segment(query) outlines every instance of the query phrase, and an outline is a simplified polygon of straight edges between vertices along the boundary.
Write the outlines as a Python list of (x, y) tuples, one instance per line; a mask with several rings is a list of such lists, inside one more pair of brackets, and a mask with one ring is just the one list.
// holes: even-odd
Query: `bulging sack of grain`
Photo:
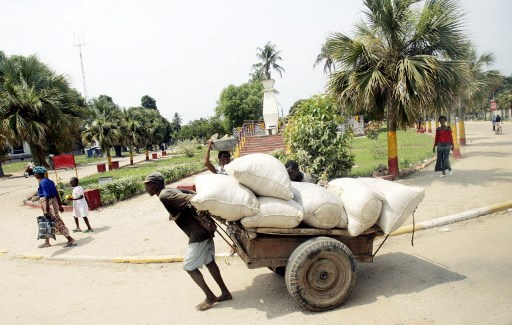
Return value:
[(361, 180), (374, 188), (383, 198), (383, 204), (379, 219), (378, 218), (377, 223), (384, 233), (388, 234), (398, 229), (407, 219), (414, 211), (425, 196), (423, 188), (404, 185), (396, 182), (373, 178), (361, 178)]
[(196, 177), (195, 183), (197, 194), (191, 199), (191, 203), (196, 209), (209, 211), (212, 214), (222, 218), (228, 221), (237, 221), (244, 217), (255, 215), (259, 210), (259, 204), (257, 198), (249, 189), (244, 186), (239, 184), (235, 178), (229, 176), (217, 174), (207, 174)]
[(238, 158), (226, 165), (224, 167), (228, 175), (235, 177), (240, 183), (253, 191), (256, 195), (280, 198), (285, 200), (292, 199), (293, 195), (291, 189), (291, 183), (286, 169), (280, 161), (272, 156), (260, 153), (248, 155)]
[(351, 235), (356, 236), (362, 233), (375, 224), (380, 215), (382, 206), (382, 196), (369, 185), (357, 179), (347, 178), (339, 178), (329, 182), (327, 189), (340, 196), (344, 208), (348, 218), (348, 230)]
[(260, 197), (258, 199), (260, 206), (260, 210), (256, 215), (249, 217), (245, 217), (239, 221), (243, 226), (249, 228), (265, 227), (276, 228), (294, 228), (298, 226), (303, 219), (303, 209), (300, 204), (292, 200), (286, 200), (270, 197)]
[(303, 222), (311, 227), (323, 229), (330, 229), (339, 226), (347, 227), (347, 217), (344, 212), (341, 200), (337, 195), (318, 185), (310, 183), (298, 182), (292, 182), (292, 190), (294, 194), (294, 200), (298, 202), (304, 209), (304, 218)]

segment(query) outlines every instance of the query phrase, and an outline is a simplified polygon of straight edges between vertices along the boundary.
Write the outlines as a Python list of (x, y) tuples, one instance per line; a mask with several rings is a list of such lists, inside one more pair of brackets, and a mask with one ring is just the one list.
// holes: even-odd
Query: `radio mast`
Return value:
[(79, 37), (78, 39), (78, 43), (76, 37), (74, 46), (79, 48), (79, 52), (81, 67), (82, 76), (83, 86), (84, 96), (87, 102), (87, 92), (86, 83), (84, 66), (83, 62), (82, 49), (81, 51), (82, 47), (83, 46), (87, 45), (84, 43), (83, 36), (81, 41)]

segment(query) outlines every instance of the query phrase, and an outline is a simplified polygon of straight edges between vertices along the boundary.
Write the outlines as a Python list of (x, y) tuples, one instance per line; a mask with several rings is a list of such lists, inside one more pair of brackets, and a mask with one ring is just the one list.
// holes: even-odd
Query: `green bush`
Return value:
[[(109, 205), (119, 201), (125, 200), (145, 192), (145, 188), (143, 182), (145, 175), (140, 175), (138, 176), (126, 176), (100, 186), (94, 185), (88, 188), (99, 188), (102, 205)], [(190, 164), (186, 164), (160, 168), (156, 170), (164, 175), (166, 184), (171, 183), (183, 178), (204, 170), (203, 164), (199, 163), (192, 163)]]
[(177, 150), (179, 154), (183, 154), (188, 157), (193, 157), (195, 154), (196, 150), (197, 142), (193, 140), (187, 140), (183, 141), (179, 141), (177, 144)]
[(301, 102), (297, 107), (294, 114), (290, 119), (284, 134), (286, 143), (293, 153), (289, 157), (296, 160), (303, 170), (320, 180), (325, 180), (347, 176), (354, 164), (354, 157), (349, 142), (352, 137), (351, 132), (340, 132), (339, 127), (343, 122), (336, 100), (328, 96), (315, 96)]

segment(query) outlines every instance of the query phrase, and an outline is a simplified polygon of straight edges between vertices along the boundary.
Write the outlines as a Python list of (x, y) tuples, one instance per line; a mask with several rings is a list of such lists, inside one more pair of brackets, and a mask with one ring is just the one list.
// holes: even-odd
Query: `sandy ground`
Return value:
[[(9, 251), (9, 254), (43, 254), (49, 256), (90, 256), (107, 258), (131, 256), (180, 255), (184, 253), (187, 239), (180, 229), (168, 220), (168, 215), (157, 198), (145, 194), (111, 206), (91, 211), (89, 218), (92, 226), (96, 231), (92, 234), (73, 234), (77, 240), (78, 246), (72, 249), (62, 248), (66, 240), (60, 235), (52, 247), (43, 250), (36, 247), (40, 242), (36, 241), (37, 227), (35, 218), (40, 212), (36, 209), (22, 206), (22, 199), (36, 189), (37, 184), (34, 178), (14, 178), (0, 181), (0, 203), (3, 226), (17, 231), (9, 231), (0, 236), (0, 251)], [(425, 187), (425, 198), (420, 204), (415, 214), (416, 222), (444, 216), (511, 200), (512, 186), (512, 124), (504, 124), (504, 135), (494, 135), (487, 122), (469, 122), (467, 126), (468, 145), (462, 148), (463, 159), (457, 160), (452, 159), (454, 176), (442, 178), (434, 171), (434, 164), (419, 172), (398, 181), (404, 184)], [(228, 253), (229, 246), (220, 238), (216, 238), (217, 253)], [(66, 212), (61, 215), (70, 230), (75, 227), (71, 212)], [(95, 165), (79, 169), (79, 175), (95, 174)], [(73, 170), (59, 172), (59, 177), (66, 181), (75, 174)], [(193, 183), (192, 177), (177, 183)], [(121, 164), (127, 164), (127, 157)], [(411, 217), (405, 223), (412, 223)]]
[[(358, 279), (349, 299), (341, 308), (321, 313), (305, 312), (295, 305), (288, 293), (283, 278), (264, 268), (249, 270), (240, 260), (229, 263), (219, 262), (223, 276), (234, 297), (232, 301), (220, 303), (207, 312), (195, 311), (194, 306), (203, 298), (201, 293), (179, 264), (130, 265), (124, 264), (20, 260), (0, 256), (0, 283), (2, 324), (258, 324), (263, 323), (282, 324), (438, 324), (510, 324), (512, 319), (512, 281), (510, 277), (512, 242), (512, 212), (492, 215), (445, 227), (428, 230), (415, 235), (414, 247), (410, 245), (410, 235), (389, 238), (372, 264), (357, 264)], [(212, 285), (217, 295), (219, 289)], [(209, 275), (205, 278), (211, 284)]]
[[(255, 323), (260, 321), (278, 323), (337, 323), (342, 320), (348, 323), (399, 324), (463, 323), (476, 324), (512, 324), (510, 302), (512, 297), (510, 276), (512, 247), (509, 233), (511, 213), (481, 218), (454, 226), (417, 233), (414, 247), (409, 246), (410, 234), (388, 240), (373, 263), (360, 266), (356, 288), (346, 306), (331, 312), (316, 314), (306, 313), (297, 308), (289, 296), (283, 280), (265, 269), (250, 270), (239, 260), (220, 261), (223, 274), (235, 297), (234, 301), (221, 304), (207, 313), (196, 313), (192, 307), (202, 299), (200, 293), (178, 263), (159, 265), (120, 265), (104, 263), (40, 261), (16, 259), (17, 254), (40, 255), (51, 257), (94, 257), (183, 255), (188, 238), (176, 226), (167, 220), (167, 215), (157, 198), (144, 195), (90, 212), (90, 220), (95, 232), (91, 234), (75, 233), (78, 247), (64, 248), (65, 239), (59, 236), (50, 248), (38, 249), (36, 217), (40, 210), (22, 206), (22, 199), (36, 190), (37, 184), (34, 178), (0, 179), (0, 221), (2, 228), (0, 239), (0, 266), (2, 300), (0, 314), (5, 316), (1, 324), (77, 323), (104, 322), (138, 324), (162, 324), (210, 322), (227, 323)], [(416, 222), (511, 200), (512, 186), (512, 123), (506, 121), (503, 135), (494, 135), (488, 122), (471, 122), (466, 124), (468, 145), (462, 148), (463, 160), (452, 160), (454, 176), (443, 178), (433, 171), (433, 165), (398, 182), (425, 188), (426, 194), (416, 213)], [(74, 228), (71, 212), (63, 213), (63, 219), (70, 229)], [(80, 168), (79, 177), (95, 172), (95, 166)], [(217, 252), (227, 252), (228, 246), (217, 237)], [(58, 174), (66, 181), (74, 175), (74, 171), (63, 171)]]

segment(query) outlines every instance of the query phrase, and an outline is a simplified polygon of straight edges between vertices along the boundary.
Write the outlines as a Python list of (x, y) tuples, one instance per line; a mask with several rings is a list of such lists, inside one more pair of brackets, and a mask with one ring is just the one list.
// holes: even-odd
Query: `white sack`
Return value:
[(372, 178), (362, 178), (361, 180), (371, 186), (382, 195), (384, 199), (381, 213), (377, 223), (384, 233), (388, 234), (398, 229), (407, 219), (414, 211), (425, 196), (423, 188), (404, 185), (399, 183), (382, 179)]
[(347, 178), (339, 178), (329, 182), (327, 189), (339, 195), (348, 218), (348, 230), (351, 235), (356, 236), (360, 234), (375, 224), (380, 215), (382, 206), (382, 196), (370, 186), (359, 179)]
[(243, 226), (249, 228), (263, 227), (280, 228), (294, 228), (298, 226), (303, 219), (303, 209), (300, 204), (292, 200), (286, 200), (270, 197), (257, 197), (260, 205), (260, 212), (253, 216), (244, 218), (240, 221)]
[(301, 204), (304, 210), (304, 218), (303, 222), (311, 227), (323, 229), (330, 229), (339, 226), (343, 228), (347, 228), (347, 217), (343, 209), (343, 206), (340, 197), (321, 186), (312, 183), (296, 182), (292, 182), (292, 189), (294, 196), (294, 200)]
[(196, 190), (197, 194), (192, 198), (191, 203), (197, 210), (207, 210), (212, 214), (220, 217), (228, 221), (235, 221), (247, 216), (251, 216), (255, 214), (259, 211), (259, 204), (255, 195), (248, 189), (242, 185), (240, 185), (236, 179), (230, 176), (217, 174), (207, 174), (197, 176), (195, 182)]
[(280, 198), (285, 200), (292, 199), (293, 195), (291, 189), (291, 183), (286, 169), (280, 161), (272, 156), (260, 153), (257, 153), (244, 156), (236, 159), (223, 167), (229, 175), (235, 177), (240, 183), (253, 191), (256, 195)]

